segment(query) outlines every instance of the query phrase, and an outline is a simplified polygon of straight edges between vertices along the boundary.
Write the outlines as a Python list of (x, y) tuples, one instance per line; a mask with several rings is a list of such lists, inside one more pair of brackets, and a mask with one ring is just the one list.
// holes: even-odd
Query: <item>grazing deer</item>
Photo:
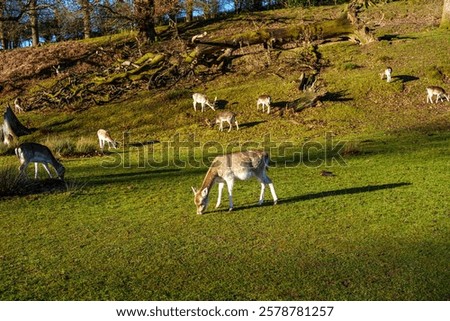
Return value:
[(22, 107), (21, 106), (22, 102), (20, 98), (18, 97), (17, 97), (14, 102), (14, 111), (18, 113), (19, 113), (24, 111)]
[(443, 97), (447, 99), (447, 101), (450, 101), (449, 95), (447, 95), (444, 89), (440, 87), (436, 86), (430, 86), (426, 88), (427, 94), (427, 102), (433, 103), (432, 97), (435, 95), (437, 96), (436, 100), (436, 104), (439, 100), (439, 99), (443, 102), (442, 96)]
[(392, 69), (391, 67), (387, 67), (383, 73), (381, 73), (381, 79), (385, 79), (384, 78), (386, 75), (387, 82), (391, 82)]
[(214, 183), (218, 182), (218, 199), (216, 205), (216, 209), (220, 206), (223, 187), (225, 183), (227, 184), (229, 199), (229, 210), (233, 210), (232, 191), (235, 178), (242, 180), (246, 180), (254, 176), (261, 182), (261, 189), (259, 201), (259, 205), (263, 204), (264, 193), (266, 185), (269, 186), (275, 205), (278, 199), (272, 182), (266, 174), (266, 169), (268, 165), (269, 157), (267, 153), (263, 151), (247, 151), (245, 152), (238, 152), (215, 157), (207, 173), (199, 190), (191, 187), (194, 193), (194, 202), (197, 208), (197, 214), (203, 214), (207, 207), (209, 200), (209, 194)]
[(108, 147), (111, 148), (111, 147), (115, 149), (117, 148), (117, 142), (111, 138), (110, 134), (105, 130), (103, 129), (99, 129), (97, 132), (98, 140), (99, 138), (99, 144), (102, 152), (106, 141), (108, 143)]
[(262, 110), (264, 113), (264, 106), (267, 106), (267, 112), (269, 115), (270, 111), (271, 97), (268, 95), (260, 95), (257, 100), (257, 110), (259, 110), (259, 106), (262, 105)]
[(57, 161), (48, 147), (40, 144), (34, 143), (24, 143), (15, 149), (15, 153), (19, 159), (21, 166), (20, 164), (19, 170), (21, 174), (25, 174), (26, 168), (28, 167), (29, 163), (34, 162), (35, 166), (35, 180), (38, 176), (38, 163), (41, 163), (48, 174), (52, 179), (52, 175), (47, 165), (50, 164), (54, 167), (58, 177), (62, 180), (64, 180), (65, 168), (61, 163)]
[(219, 131), (223, 131), (223, 123), (226, 122), (229, 124), (229, 128), (228, 132), (230, 132), (233, 124), (235, 125), (237, 130), (239, 130), (238, 122), (237, 122), (236, 118), (236, 114), (232, 112), (228, 111), (222, 111), (224, 112), (219, 112), (216, 117), (215, 122), (216, 124), (220, 124), (219, 127)]
[(209, 106), (209, 107), (215, 111), (215, 107), (217, 99), (217, 97), (215, 97), (215, 99), (213, 103), (210, 102), (206, 96), (206, 95), (198, 93), (194, 93), (192, 97), (193, 99), (193, 104), (195, 112), (197, 103), (200, 103), (201, 105), (201, 110), (203, 113), (205, 105)]

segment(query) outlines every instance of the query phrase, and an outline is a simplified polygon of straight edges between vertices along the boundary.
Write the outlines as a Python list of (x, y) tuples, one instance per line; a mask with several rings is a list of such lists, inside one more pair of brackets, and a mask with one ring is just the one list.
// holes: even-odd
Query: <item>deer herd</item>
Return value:
[[(207, 172), (202, 184), (198, 190), (192, 187), (197, 214), (203, 214), (207, 208), (210, 192), (214, 184), (218, 183), (218, 196), (216, 208), (220, 207), (223, 188), (226, 183), (229, 200), (229, 210), (233, 209), (232, 191), (235, 179), (244, 180), (254, 177), (261, 183), (261, 189), (258, 204), (263, 204), (265, 189), (268, 185), (275, 205), (278, 199), (272, 182), (266, 173), (270, 156), (265, 151), (246, 151), (222, 155), (215, 158)], [(41, 163), (50, 177), (52, 177), (48, 164), (52, 165), (59, 179), (64, 180), (65, 168), (54, 156), (48, 147), (37, 143), (27, 142), (20, 145), (14, 149), (20, 163), (19, 171), (22, 175), (26, 175), (26, 169), (30, 163), (34, 163), (35, 169), (35, 180), (38, 176), (38, 164)], [(223, 131), (223, 124), (227, 122), (229, 133), (235, 125), (237, 131), (239, 127), (234, 111), (217, 111), (214, 121), (208, 124), (212, 126), (219, 124), (219, 131)], [(444, 102), (444, 98), (450, 102), (450, 97), (441, 86), (429, 86), (425, 88), (427, 93), (426, 102), (433, 103)], [(201, 112), (205, 112), (205, 105), (216, 112), (217, 97), (211, 102), (205, 94), (195, 92), (192, 96), (194, 112), (198, 110), (196, 105), (201, 104)], [(117, 149), (118, 144), (105, 129), (100, 129), (96, 132), (102, 154), (106, 144), (111, 148)], [(265, 94), (259, 96), (256, 101), (257, 109), (270, 114), (271, 104), (271, 97)], [(392, 68), (388, 67), (380, 74), (382, 79), (386, 78), (387, 82), (392, 82)], [(19, 113), (24, 112), (21, 99), (17, 97), (14, 102), (14, 112)], [(435, 102), (432, 97), (436, 96)]]

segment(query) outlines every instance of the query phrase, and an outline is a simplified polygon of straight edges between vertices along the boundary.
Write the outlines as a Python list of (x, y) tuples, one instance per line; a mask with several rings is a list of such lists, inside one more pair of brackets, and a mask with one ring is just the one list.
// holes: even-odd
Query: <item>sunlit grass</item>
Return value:
[[(449, 272), (449, 198), (448, 103), (426, 105), (424, 87), (431, 83), (446, 86), (439, 72), (448, 76), (448, 37), (441, 30), (431, 29), (363, 46), (347, 42), (319, 46), (326, 64), (319, 77), (328, 94), (322, 103), (294, 114), (280, 114), (286, 104), (307, 95), (297, 89), (296, 65), (283, 67), (290, 72), (276, 74), (273, 69), (257, 69), (249, 73), (230, 73), (205, 84), (163, 92), (141, 91), (129, 99), (76, 112), (34, 111), (20, 115), (20, 120), (37, 131), (20, 139), (48, 144), (67, 169), (64, 189), (49, 191), (31, 191), (20, 197), (10, 195), (0, 199), (0, 299), (5, 300), (447, 300)], [(233, 149), (256, 147), (262, 149), (269, 138), (276, 146), (271, 152), (272, 159), (268, 173), (280, 199), (275, 207), (267, 191), (264, 206), (257, 206), (260, 188), (256, 180), (236, 182), (234, 190), (235, 210), (228, 213), (225, 196), (219, 209), (214, 209), (217, 187), (211, 192), (211, 204), (204, 216), (196, 215), (191, 188), (200, 186), (212, 156)], [(236, 112), (241, 129), (227, 134), (206, 126), (204, 120), (216, 116), (212, 110), (193, 112), (192, 92), (203, 92), (213, 99), (217, 95), (221, 107)], [(96, 133), (99, 128), (107, 129), (115, 139), (122, 142), (120, 149), (99, 154)], [(270, 94), (275, 102), (270, 116), (256, 110), (256, 98), (261, 94)], [(14, 176), (18, 166), (17, 158), (6, 152), (0, 158), (0, 166)], [(378, 75), (388, 64), (394, 69), (394, 82), (388, 83)], [(290, 15), (312, 18), (315, 11), (308, 9), (301, 12), (288, 11)], [(334, 159), (327, 153), (340, 142), (343, 146)], [(342, 11), (326, 7), (319, 9), (328, 15)], [(296, 56), (296, 51), (288, 51), (280, 57)], [(239, 61), (235, 63), (262, 63), (258, 61)], [(87, 41), (113, 41), (107, 38)], [(219, 23), (208, 28), (221, 29)], [(407, 4), (394, 2), (395, 7)]]
[[(428, 138), (410, 137), (387, 137), (382, 141), (359, 143), (358, 149), (362, 156), (345, 157), (346, 166), (310, 167), (303, 165), (287, 168), (280, 165), (271, 168), (269, 172), (280, 198), (279, 205), (272, 206), (269, 194), (265, 206), (257, 207), (259, 184), (255, 181), (237, 182), (234, 191), (235, 211), (229, 213), (224, 204), (218, 211), (211, 207), (204, 216), (196, 216), (190, 186), (199, 186), (207, 168), (150, 167), (137, 168), (136, 152), (130, 156), (130, 168), (110, 168), (100, 167), (112, 156), (96, 157), (84, 160), (67, 160), (68, 179), (84, 183), (75, 193), (40, 195), (2, 200), (0, 210), (3, 227), (1, 289), (2, 299), (175, 300), (239, 299), (277, 300), (361, 300), (433, 300), (446, 298), (449, 223), (447, 210), (450, 204), (446, 192), (446, 179), (448, 171), (447, 137), (439, 135)], [(335, 173), (335, 177), (324, 177), (319, 174), (324, 168)], [(215, 188), (211, 196), (213, 201), (217, 194)]]

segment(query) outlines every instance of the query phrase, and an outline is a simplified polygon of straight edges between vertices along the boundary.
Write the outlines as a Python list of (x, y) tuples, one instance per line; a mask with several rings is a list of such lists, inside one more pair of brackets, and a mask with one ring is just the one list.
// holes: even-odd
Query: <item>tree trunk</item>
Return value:
[(193, 0), (186, 0), (186, 22), (191, 22), (193, 19)]
[(90, 0), (81, 0), (81, 7), (83, 18), (83, 28), (84, 38), (87, 39), (91, 37), (91, 7), (89, 1)]
[(35, 47), (39, 45), (39, 38), (38, 19), (37, 0), (31, 0), (29, 5), (30, 11), (30, 23), (32, 38), (32, 46)]
[(6, 50), (7, 48), (7, 41), (5, 36), (4, 27), (4, 22), (0, 20), (0, 45), (3, 50)]
[(135, 14), (135, 18), (137, 26), (138, 32), (138, 36), (141, 40), (150, 42), (154, 42), (156, 39), (155, 23), (154, 19), (155, 11), (155, 4), (154, 0), (135, 0), (135, 6), (134, 4)]
[(225, 40), (222, 37), (218, 40), (200, 37), (196, 39), (195, 43), (199, 44), (201, 48), (196, 50), (201, 54), (209, 51), (213, 52), (218, 49), (214, 49), (210, 47), (232, 48), (237, 49), (243, 46), (247, 46), (259, 44), (265, 44), (266, 46), (273, 47), (281, 46), (285, 43), (307, 41), (316, 41), (344, 36), (350, 36), (355, 32), (355, 28), (351, 23), (348, 16), (344, 14), (337, 19), (313, 23), (306, 25), (301, 24), (285, 28), (270, 29), (270, 28), (236, 34)]
[(7, 42), (4, 27), (4, 23), (2, 19), (3, 18), (4, 2), (2, 1), (0, 1), (0, 45), (4, 51), (5, 50), (7, 49)]
[(440, 26), (443, 28), (450, 29), (450, 0), (444, 0), (443, 10), (441, 22)]
[(10, 107), (8, 106), (4, 114), (4, 121), (2, 127), (2, 133), (4, 145), (5, 144), (9, 146), (17, 139), (17, 137), (30, 134), (33, 131), (22, 125)]

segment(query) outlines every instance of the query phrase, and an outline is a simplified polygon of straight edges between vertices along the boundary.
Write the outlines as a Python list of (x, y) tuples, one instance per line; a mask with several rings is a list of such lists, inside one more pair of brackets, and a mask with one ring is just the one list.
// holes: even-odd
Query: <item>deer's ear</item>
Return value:
[(191, 188), (194, 194), (198, 193), (197, 192), (197, 190), (193, 187), (191, 185)]
[(203, 189), (201, 193), (202, 197), (206, 197), (208, 194), (208, 188), (207, 187)]

